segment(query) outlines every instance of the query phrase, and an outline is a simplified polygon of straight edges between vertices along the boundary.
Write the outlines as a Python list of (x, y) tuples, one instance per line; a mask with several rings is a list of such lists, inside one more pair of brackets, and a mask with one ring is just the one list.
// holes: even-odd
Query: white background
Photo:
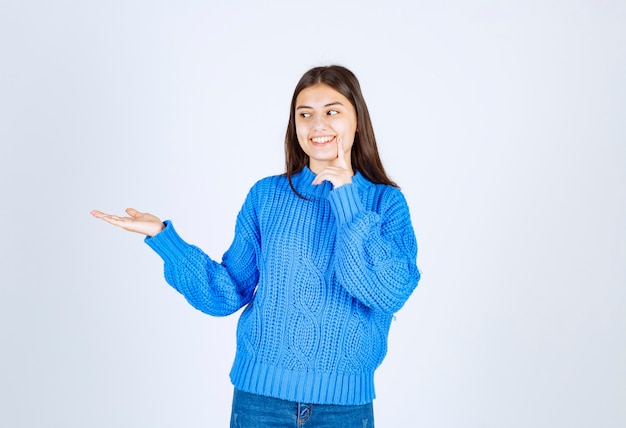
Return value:
[(357, 73), (370, 109), (386, 169), (402, 187), (410, 206), (419, 246), (418, 263), (424, 277), (392, 326), (388, 356), (377, 373), (377, 427), (624, 427), (626, 422), (626, 5), (621, 1), (386, 1), (382, 2), (138, 1), (9, 1), (0, 4), (0, 222), (0, 427), (227, 427), (232, 391), (228, 375), (233, 356), (236, 316), (214, 319), (194, 310), (163, 280), (161, 260), (136, 236), (89, 217), (92, 208), (121, 214), (128, 205), (173, 220), (182, 236), (218, 260), (231, 242), (236, 215), (250, 186), (260, 177), (283, 172), (283, 139), (291, 94), (299, 77), (312, 66), (340, 63)]

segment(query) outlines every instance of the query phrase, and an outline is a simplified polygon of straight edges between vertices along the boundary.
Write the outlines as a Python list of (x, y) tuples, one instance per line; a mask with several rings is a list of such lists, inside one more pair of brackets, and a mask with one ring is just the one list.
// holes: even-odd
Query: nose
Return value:
[(315, 115), (314, 118), (313, 128), (316, 130), (322, 130), (326, 129), (326, 115)]

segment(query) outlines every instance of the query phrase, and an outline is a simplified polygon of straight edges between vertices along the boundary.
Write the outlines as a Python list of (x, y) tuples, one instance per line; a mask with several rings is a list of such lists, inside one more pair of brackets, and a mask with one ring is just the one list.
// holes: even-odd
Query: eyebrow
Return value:
[[(341, 102), (337, 101), (329, 103), (325, 105), (324, 104), (324, 108), (336, 105), (340, 105), (343, 106), (343, 104)], [(314, 107), (303, 105), (301, 105), (296, 107), (296, 110), (303, 109), (311, 109)]]

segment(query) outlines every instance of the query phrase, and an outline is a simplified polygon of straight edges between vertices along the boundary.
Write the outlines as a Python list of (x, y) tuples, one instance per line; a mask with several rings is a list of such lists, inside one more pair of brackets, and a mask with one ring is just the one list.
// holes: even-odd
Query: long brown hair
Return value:
[(294, 192), (300, 196), (293, 186), (291, 178), (309, 164), (309, 158), (300, 146), (296, 132), (295, 116), (296, 98), (303, 89), (319, 84), (326, 84), (347, 98), (355, 108), (357, 119), (357, 127), (351, 153), (351, 162), (354, 172), (358, 171), (371, 182), (378, 184), (385, 184), (398, 187), (386, 174), (380, 158), (372, 125), (367, 106), (361, 91), (360, 85), (356, 77), (351, 71), (344, 67), (335, 65), (312, 68), (303, 75), (295, 88), (291, 102), (289, 119), (285, 139), (285, 151), (286, 175)]

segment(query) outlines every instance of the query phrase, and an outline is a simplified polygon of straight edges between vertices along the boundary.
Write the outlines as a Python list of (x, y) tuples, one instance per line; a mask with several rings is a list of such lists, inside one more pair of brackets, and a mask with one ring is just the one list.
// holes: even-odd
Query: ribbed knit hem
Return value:
[(233, 385), (240, 390), (252, 393), (300, 403), (346, 405), (359, 405), (371, 402), (375, 397), (373, 373), (366, 373), (358, 375), (353, 375), (334, 373), (314, 373), (291, 371), (276, 367), (250, 361), (238, 355), (235, 359), (230, 375)]
[(351, 183), (339, 187), (330, 192), (328, 198), (331, 204), (332, 209), (340, 225), (351, 221), (355, 215), (363, 210), (363, 206), (358, 193), (358, 185), (355, 183)]
[(172, 223), (168, 220), (164, 221), (165, 227), (160, 233), (152, 237), (146, 236), (144, 242), (149, 246), (166, 262), (174, 262), (181, 259), (185, 255), (188, 250), (189, 246), (177, 233)]

